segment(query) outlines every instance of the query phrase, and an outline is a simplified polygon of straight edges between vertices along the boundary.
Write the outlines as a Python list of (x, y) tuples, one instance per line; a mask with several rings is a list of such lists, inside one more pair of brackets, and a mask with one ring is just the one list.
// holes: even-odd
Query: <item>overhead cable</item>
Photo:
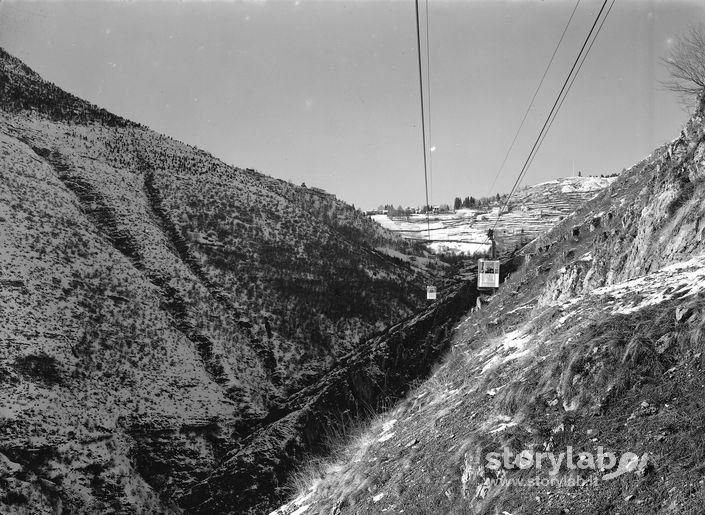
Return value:
[(564, 39), (565, 35), (579, 5), (581, 0), (577, 0), (577, 1), (566, 24), (540, 80), (520, 123), (516, 131), (513, 139), (496, 174), (490, 187), (487, 192), (486, 196), (490, 195), (502, 171), (515, 144), (538, 94), (542, 86), (556, 55)]
[(419, 4), (418, 0), (415, 0), (416, 23), (419, 79), (421, 114), (422, 138), (423, 159), (424, 167), (425, 199), (426, 197), (426, 214), (428, 239), (430, 240), (430, 223), (428, 210), (429, 210), (428, 190), (427, 153), (424, 108), (423, 77), (422, 67), (421, 46), (420, 30), (419, 11)]
[(530, 152), (525, 161), (503, 206), (501, 207), (491, 231), (494, 231), (503, 211), (508, 205), (510, 200), (527, 171), (530, 161), (537, 150), (540, 143), (554, 114), (557, 113), (557, 109), (565, 91), (572, 82), (573, 75), (580, 62), (593, 34), (609, 0), (604, 1), (577, 56), (549, 113), (534, 143)]

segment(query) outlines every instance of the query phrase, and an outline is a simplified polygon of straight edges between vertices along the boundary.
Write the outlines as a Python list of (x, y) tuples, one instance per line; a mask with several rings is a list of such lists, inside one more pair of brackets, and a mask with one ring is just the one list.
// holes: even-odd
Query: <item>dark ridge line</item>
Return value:
[[(417, 319), (433, 311), (434, 325), (437, 320), (437, 313), (440, 307), (455, 302), (456, 297), (460, 296), (463, 290), (477, 284), (477, 264), (470, 268), (474, 276), (469, 279), (461, 279), (450, 281), (443, 287), (451, 291), (444, 297), (434, 303), (434, 305), (421, 307), (401, 320), (381, 330), (371, 334), (359, 342), (358, 347), (341, 356), (333, 367), (327, 371), (314, 383), (289, 394), (286, 398), (283, 406), (277, 410), (273, 410), (263, 418), (259, 419), (251, 434), (283, 419), (287, 416), (301, 408), (302, 404), (297, 401), (304, 392), (315, 390), (320, 381), (342, 369), (360, 356), (360, 348), (366, 348), (375, 341), (388, 337)], [(515, 270), (523, 259), (515, 251), (505, 253), (499, 256), (502, 269), (499, 279), (504, 280)], [(467, 309), (473, 308), (475, 300), (482, 295), (475, 289), (472, 294), (473, 301), (468, 305)]]
[[(189, 270), (202, 284), (214, 300), (220, 303), (222, 307), (231, 312), (237, 317), (241, 316), (240, 312), (223, 292), (207, 275), (190, 249), (187, 241), (171, 222), (162, 201), (158, 188), (154, 185), (154, 172), (152, 167), (142, 156), (138, 155), (139, 169), (144, 175), (143, 188), (151, 210), (157, 222), (157, 226), (163, 233), (177, 258), (186, 265)], [(276, 369), (276, 359), (272, 351), (263, 345), (261, 341), (251, 332), (251, 323), (241, 320), (237, 322), (239, 330), (249, 339), (252, 348), (262, 363), (266, 372), (272, 382), (275, 386), (280, 383)], [(207, 355), (212, 356), (212, 344)]]
[(183, 299), (174, 288), (169, 286), (167, 277), (147, 270), (136, 239), (127, 231), (118, 227), (118, 218), (112, 208), (106, 204), (105, 197), (86, 180), (70, 173), (72, 168), (58, 151), (32, 146), (32, 150), (54, 168), (59, 179), (78, 199), (81, 210), (102, 236), (106, 238), (116, 250), (128, 258), (135, 268), (141, 271), (152, 284), (157, 287), (162, 299), (160, 306), (171, 315), (176, 327), (194, 346), (202, 360), (207, 374), (217, 384), (222, 385), (227, 384), (228, 380), (220, 363), (215, 362), (212, 351), (213, 343), (207, 336), (195, 332)]
[(137, 241), (128, 231), (119, 228), (118, 219), (113, 209), (106, 204), (105, 197), (88, 182), (80, 176), (71, 174), (72, 168), (58, 151), (39, 148), (33, 146), (32, 150), (38, 155), (43, 158), (52, 166), (61, 182), (78, 198), (81, 210), (105, 238), (111, 243), (113, 247), (128, 258), (137, 269), (144, 272), (146, 268)]
[(228, 383), (228, 379), (220, 362), (214, 358), (213, 349), (213, 342), (206, 336), (194, 330), (194, 325), (189, 315), (185, 300), (174, 287), (170, 286), (168, 276), (151, 273), (148, 275), (150, 282), (159, 288), (163, 298), (160, 307), (172, 315), (176, 328), (192, 342), (202, 360), (205, 369), (209, 377), (217, 384), (224, 386)]
[(171, 222), (165, 208), (158, 190), (154, 183), (154, 173), (152, 167), (139, 156), (139, 171), (144, 172), (144, 192), (152, 212), (156, 219), (157, 225), (165, 236), (173, 252), (187, 267), (191, 272), (206, 288), (210, 295), (221, 303), (224, 307), (233, 312), (238, 316), (240, 313), (218, 286), (210, 280), (189, 248), (188, 243)]

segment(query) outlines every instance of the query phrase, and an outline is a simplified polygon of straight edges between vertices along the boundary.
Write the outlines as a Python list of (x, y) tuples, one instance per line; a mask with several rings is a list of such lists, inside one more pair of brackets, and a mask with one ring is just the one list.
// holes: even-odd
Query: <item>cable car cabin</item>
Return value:
[(479, 259), (478, 264), (478, 288), (479, 290), (495, 288), (499, 288), (499, 280), (500, 262), (497, 260), (493, 260)]
[(427, 300), (436, 300), (437, 296), (437, 290), (436, 286), (429, 285), (428, 287), (427, 285)]

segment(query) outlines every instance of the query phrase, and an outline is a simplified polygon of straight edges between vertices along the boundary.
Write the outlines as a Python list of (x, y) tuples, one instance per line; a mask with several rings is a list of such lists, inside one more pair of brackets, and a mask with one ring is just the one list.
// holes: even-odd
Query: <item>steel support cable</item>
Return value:
[(423, 159), (424, 167), (425, 199), (426, 197), (426, 209), (427, 229), (428, 239), (430, 242), (430, 223), (428, 209), (429, 211), (428, 188), (427, 155), (426, 143), (424, 107), (423, 81), (421, 47), (419, 12), (419, 4), (418, 0), (415, 0), (416, 23), (419, 78), (421, 114), (422, 138)]
[[(588, 44), (591, 39), (596, 27), (609, 0), (604, 1), (577, 56), (547, 117), (522, 168), (519, 173), (515, 182), (503, 206), (502, 205), (491, 230), (493, 233), (498, 223), (502, 213), (507, 206), (517, 187), (527, 170), (529, 163), (537, 148), (560, 101), (571, 80), (573, 73), (578, 65)], [(489, 235), (482, 244), (485, 245), (489, 240)]]
[(524, 114), (519, 126), (499, 168), (490, 187), (487, 192), (486, 196), (489, 196), (495, 185), (503, 169), (523, 127), (530, 111), (541, 88), (563, 40), (570, 24), (581, 1), (582, 0), (577, 0), (572, 12), (564, 28), (559, 40), (545, 69), (538, 85)]
[(531, 167), (538, 151), (541, 147), (557, 116), (566, 98), (582, 68), (603, 26), (613, 7), (616, 0), (612, 0), (611, 4), (602, 20), (594, 37), (582, 59), (580, 64), (559, 104), (557, 109), (550, 122), (547, 129), (542, 137), (536, 152), (533, 155), (529, 164), (529, 168)]
[(604, 1), (577, 56), (547, 117), (518, 176), (504, 204), (501, 208), (492, 230), (494, 230), (504, 209), (506, 208), (511, 198), (527, 171), (529, 162), (536, 151), (544, 133), (565, 91), (571, 81), (573, 74), (577, 67), (588, 44), (591, 39), (596, 27), (609, 0)]
[(428, 117), (428, 126), (429, 166), (429, 193), (430, 201), (433, 202), (433, 149), (432, 126), (432, 111), (431, 98), (432, 100), (431, 87), (430, 60), (430, 40), (429, 19), (428, 0), (425, 0), (426, 43), (426, 70), (427, 90), (426, 101)]

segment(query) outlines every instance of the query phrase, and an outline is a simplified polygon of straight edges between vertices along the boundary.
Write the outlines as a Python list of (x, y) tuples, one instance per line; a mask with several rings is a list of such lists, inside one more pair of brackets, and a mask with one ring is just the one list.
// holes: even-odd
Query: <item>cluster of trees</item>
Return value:
[[(320, 372), (329, 358), (349, 351), (359, 338), (376, 330), (379, 326), (408, 316), (425, 302), (411, 268), (402, 268), (369, 252), (369, 247), (392, 246), (401, 250), (412, 246), (404, 240), (393, 238), (357, 209), (311, 187), (299, 188), (282, 181), (230, 168), (208, 155), (161, 138), (153, 146), (146, 137), (129, 141), (132, 153), (139, 154), (144, 162), (138, 169), (153, 170), (153, 187), (163, 201), (164, 225), (175, 224), (179, 235), (172, 239), (186, 241), (207, 277), (212, 277), (248, 319), (254, 320), (258, 332), (261, 318), (266, 315), (275, 341), (270, 338), (263, 344), (269, 349), (289, 347), (291, 356), (281, 356), (281, 373), (292, 363), (306, 362), (309, 368)], [(221, 246), (201, 245), (198, 236), (212, 234)]]
[(387, 204), (383, 205), (379, 205), (376, 211), (380, 213), (386, 212), (389, 216), (402, 217), (406, 216), (408, 218), (411, 214), (420, 213), (433, 212), (437, 210), (441, 212), (449, 212), (451, 207), (447, 204), (443, 204), (436, 206), (425, 206), (413, 208), (409, 207), (403, 207), (399, 205), (395, 208), (393, 204)]
[(499, 204), (505, 200), (507, 195), (500, 195), (498, 192), (495, 196), (483, 197), (477, 199), (471, 196), (467, 196), (463, 199), (457, 196), (454, 200), (454, 208), (455, 210), (463, 208), (478, 209), (485, 208)]

